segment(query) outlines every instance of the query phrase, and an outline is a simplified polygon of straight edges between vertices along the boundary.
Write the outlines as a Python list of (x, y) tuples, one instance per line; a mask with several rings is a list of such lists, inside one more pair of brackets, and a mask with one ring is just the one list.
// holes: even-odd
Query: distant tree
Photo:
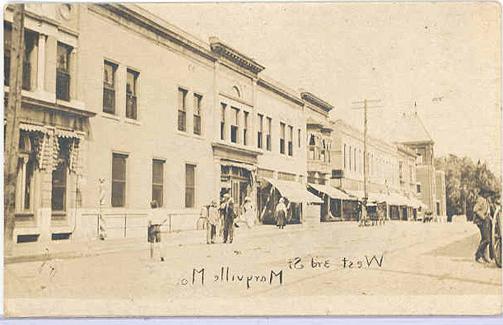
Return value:
[(481, 163), (479, 160), (476, 164), (469, 157), (460, 157), (451, 154), (447, 156), (435, 159), (435, 167), (444, 171), (446, 179), (446, 196), (447, 214), (449, 218), (456, 214), (466, 214), (470, 221), (473, 217), (473, 207), (478, 196), (479, 190), (483, 185), (491, 189), (496, 193), (494, 196), (499, 198), (501, 194), (501, 182), (487, 166), (485, 162)]

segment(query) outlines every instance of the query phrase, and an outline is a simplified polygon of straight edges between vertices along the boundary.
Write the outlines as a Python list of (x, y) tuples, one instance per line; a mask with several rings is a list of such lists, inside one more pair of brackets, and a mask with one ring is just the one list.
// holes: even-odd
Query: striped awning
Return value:
[(61, 138), (73, 138), (80, 139), (79, 135), (74, 131), (72, 130), (56, 129), (56, 135)]
[(24, 131), (31, 132), (36, 132), (47, 133), (47, 129), (42, 125), (33, 124), (24, 122), (22, 122), (19, 124), (19, 128)]

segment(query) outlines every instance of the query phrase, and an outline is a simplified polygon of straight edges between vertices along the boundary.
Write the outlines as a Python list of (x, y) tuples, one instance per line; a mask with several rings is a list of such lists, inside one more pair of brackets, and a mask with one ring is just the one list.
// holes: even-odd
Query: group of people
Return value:
[(256, 216), (255, 209), (249, 197), (245, 197), (244, 202), (241, 208), (241, 213), (238, 212), (235, 206), (234, 201), (230, 194), (226, 192), (223, 196), (219, 205), (217, 204), (216, 200), (213, 200), (210, 205), (204, 208), (203, 212), (206, 216), (206, 236), (207, 244), (211, 244), (215, 243), (217, 234), (223, 237), (223, 243), (232, 243), (234, 239), (234, 228), (238, 227), (243, 224), (250, 228), (254, 227)]

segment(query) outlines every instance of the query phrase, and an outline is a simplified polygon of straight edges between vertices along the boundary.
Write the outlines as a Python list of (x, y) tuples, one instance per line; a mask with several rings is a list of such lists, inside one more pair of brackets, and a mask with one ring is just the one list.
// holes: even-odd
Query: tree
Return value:
[(487, 166), (485, 162), (480, 162), (474, 163), (469, 157), (460, 157), (451, 154), (445, 157), (440, 157), (435, 160), (435, 167), (444, 171), (446, 176), (446, 194), (447, 214), (449, 218), (456, 214), (466, 214), (469, 220), (472, 220), (473, 214), (473, 209), (481, 187), (487, 187), (491, 189), (495, 192), (494, 199), (500, 197), (501, 193), (501, 182)]

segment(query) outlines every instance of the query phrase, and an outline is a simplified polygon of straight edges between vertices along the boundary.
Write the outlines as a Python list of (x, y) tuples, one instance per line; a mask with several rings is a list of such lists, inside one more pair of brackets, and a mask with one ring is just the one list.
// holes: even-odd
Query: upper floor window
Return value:
[(288, 154), (289, 156), (293, 156), (293, 128), (292, 126), (288, 126), (288, 131), (289, 129), (288, 136)]
[(267, 116), (267, 120), (266, 139), (266, 149), (269, 151), (273, 150), (272, 149), (272, 134), (271, 136), (272, 128), (272, 118), (268, 117)]
[(243, 130), (243, 143), (244, 145), (248, 145), (248, 121), (249, 113), (245, 111), (242, 113), (244, 114), (243, 119), (244, 117)]
[(72, 47), (68, 45), (58, 42), (57, 47), (57, 68), (56, 91), (56, 98), (61, 100), (70, 101), (70, 84), (71, 80), (70, 65)]
[(231, 142), (234, 143), (238, 143), (239, 131), (239, 109), (232, 107), (232, 115), (231, 134)]
[(349, 169), (351, 172), (352, 168), (352, 148), (353, 147), (349, 146), (348, 156), (349, 158), (349, 162), (348, 160), (349, 165)]
[(220, 132), (220, 136), (221, 140), (225, 140), (226, 121), (225, 117), (226, 113), (226, 104), (222, 103), (221, 104), (221, 113)]
[(129, 69), (127, 69), (126, 92), (126, 118), (137, 120), (137, 87), (139, 72)]
[(314, 135), (312, 133), (309, 137), (308, 148), (309, 146), (309, 159), (311, 160), (315, 160), (316, 152), (316, 139)]
[(301, 140), (302, 142), (301, 138), (302, 140), (301, 133), (301, 129), (298, 129), (298, 148), (301, 148)]
[(285, 153), (285, 124), (281, 122), (280, 123), (280, 153), (283, 154)]
[(421, 184), (416, 184), (416, 189), (417, 193), (421, 193)]
[(187, 102), (186, 104), (187, 98), (187, 90), (180, 88), (178, 88), (178, 105), (177, 103), (178, 109), (178, 122), (177, 127), (178, 131), (186, 132), (186, 120), (187, 106), (186, 108)]
[[(36, 52), (35, 50), (38, 39), (38, 34), (25, 29), (24, 40), (23, 66), (22, 79), (22, 89), (27, 90), (32, 90), (36, 75)], [(9, 86), (10, 72), (11, 51), (12, 41), (12, 29), (11, 25), (6, 23), (4, 26), (4, 85)]]
[(116, 75), (117, 65), (111, 62), (105, 61), (104, 64), (103, 89), (103, 112), (114, 114), (116, 113), (115, 106), (115, 98), (116, 94), (115, 90), (116, 84)]
[(201, 135), (202, 133), (201, 126), (202, 128), (202, 115), (201, 111), (202, 107), (202, 101), (203, 97), (201, 95), (195, 94), (194, 95), (194, 112), (193, 116), (194, 120), (193, 127), (193, 133), (197, 135)]
[(263, 148), (263, 121), (264, 117), (262, 114), (258, 114), (258, 122), (257, 141), (257, 147), (259, 148)]

